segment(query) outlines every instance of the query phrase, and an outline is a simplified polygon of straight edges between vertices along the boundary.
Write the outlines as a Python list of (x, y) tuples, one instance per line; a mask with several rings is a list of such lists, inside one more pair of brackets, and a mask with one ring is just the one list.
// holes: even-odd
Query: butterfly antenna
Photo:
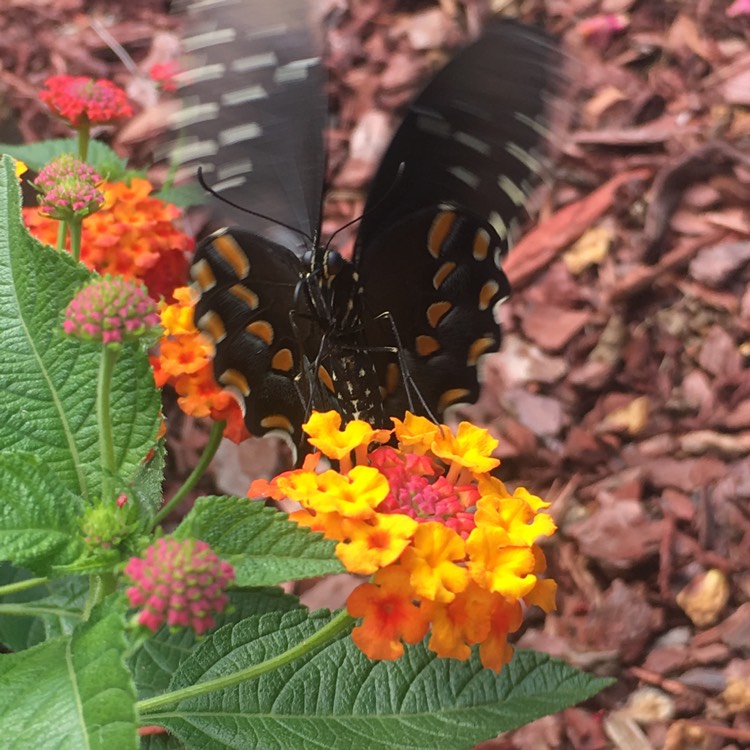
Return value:
[(308, 234), (305, 231), (274, 218), (256, 211), (249, 209), (234, 202), (219, 193), (207, 183), (203, 175), (203, 171), (202, 167), (198, 167), (197, 174), (198, 181), (202, 188), (214, 197), (225, 204), (237, 209), (247, 214), (260, 218), (287, 229), (304, 237), (314, 246), (316, 241)]
[(388, 189), (384, 193), (374, 206), (364, 213), (341, 226), (336, 229), (331, 236), (326, 244), (324, 250), (327, 251), (335, 237), (342, 231), (356, 223), (373, 214), (382, 205), (385, 200), (392, 192), (401, 180), (405, 169), (405, 162), (400, 162), (397, 173)]

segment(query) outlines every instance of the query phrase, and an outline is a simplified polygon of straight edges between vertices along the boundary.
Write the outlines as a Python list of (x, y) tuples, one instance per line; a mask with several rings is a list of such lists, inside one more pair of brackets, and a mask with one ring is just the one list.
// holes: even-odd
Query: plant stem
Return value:
[(71, 254), (76, 263), (80, 260), (82, 228), (82, 220), (78, 219), (70, 221), (69, 225), (71, 244)]
[(153, 527), (165, 519), (174, 508), (198, 482), (213, 458), (220, 444), (226, 421), (220, 420), (212, 424), (208, 441), (199, 460), (192, 472), (172, 498), (164, 505), (154, 518)]
[(85, 162), (87, 159), (90, 136), (90, 127), (87, 123), (78, 127), (78, 145), (79, 159)]
[(65, 249), (65, 241), (68, 229), (68, 225), (66, 221), (60, 221), (58, 226), (57, 245), (57, 249), (61, 251)]
[(105, 344), (100, 363), (97, 391), (97, 418), (99, 433), (100, 456), (102, 471), (102, 503), (108, 503), (114, 502), (115, 454), (110, 411), (111, 385), (114, 368), (119, 354), (119, 350)]
[(27, 579), (13, 583), (0, 586), (0, 597), (15, 593), (47, 583), (49, 579), (46, 577), (40, 577)]
[(13, 616), (36, 617), (44, 615), (81, 619), (82, 615), (81, 611), (76, 609), (68, 609), (61, 607), (45, 606), (18, 603), (20, 604), (0, 604), (0, 615), (5, 616)]
[(148, 699), (137, 702), (136, 709), (139, 714), (146, 714), (186, 699), (193, 698), (215, 691), (229, 688), (272, 671), (308, 653), (319, 646), (329, 641), (351, 626), (354, 620), (346, 611), (344, 609), (325, 626), (311, 636), (285, 652), (266, 661), (252, 666), (230, 675), (227, 675)]
[(109, 594), (115, 590), (117, 581), (114, 575), (110, 573), (104, 573), (89, 576), (90, 584), (88, 595), (83, 609), (82, 618), (85, 622), (89, 619), (92, 609), (99, 603)]

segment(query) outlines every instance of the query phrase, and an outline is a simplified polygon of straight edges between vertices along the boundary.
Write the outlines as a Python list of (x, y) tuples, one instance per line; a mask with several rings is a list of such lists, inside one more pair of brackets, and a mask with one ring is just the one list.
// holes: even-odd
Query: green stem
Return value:
[(78, 145), (79, 159), (85, 162), (87, 159), (90, 136), (90, 127), (88, 124), (84, 124), (78, 127)]
[(147, 714), (159, 709), (190, 698), (194, 698), (215, 691), (229, 688), (277, 669), (306, 654), (334, 638), (340, 633), (350, 628), (354, 620), (346, 611), (344, 609), (325, 626), (311, 636), (285, 652), (266, 661), (252, 666), (238, 672), (137, 702), (136, 709), (139, 714)]
[(114, 591), (116, 587), (117, 581), (114, 575), (110, 573), (90, 575), (90, 585), (88, 595), (83, 609), (82, 618), (85, 622), (89, 619), (92, 609), (108, 595)]
[(79, 219), (70, 221), (69, 225), (71, 244), (71, 254), (76, 263), (80, 260), (82, 229), (82, 221)]
[(26, 590), (47, 583), (49, 579), (45, 577), (27, 579), (13, 583), (0, 586), (0, 597)]
[(220, 444), (226, 422), (221, 420), (213, 423), (208, 441), (199, 460), (194, 469), (176, 493), (162, 508), (155, 517), (153, 523), (153, 528), (164, 520), (179, 502), (194, 488), (212, 460)]
[(0, 604), (0, 615), (31, 617), (46, 615), (64, 618), (70, 618), (81, 619), (82, 615), (81, 610), (77, 609), (67, 609), (62, 607), (42, 606), (36, 606), (32, 604)]
[(100, 364), (97, 391), (97, 420), (99, 431), (100, 458), (102, 470), (102, 502), (106, 504), (114, 502), (115, 455), (110, 410), (111, 386), (114, 369), (120, 350), (105, 344)]
[(57, 249), (61, 251), (65, 249), (65, 241), (67, 233), (68, 225), (66, 221), (60, 221), (58, 226), (57, 245), (56, 244)]

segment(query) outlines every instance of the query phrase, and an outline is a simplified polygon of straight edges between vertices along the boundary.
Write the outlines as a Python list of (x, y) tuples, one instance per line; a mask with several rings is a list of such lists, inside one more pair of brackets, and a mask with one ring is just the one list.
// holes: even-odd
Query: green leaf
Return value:
[[(0, 223), (0, 451), (20, 451), (34, 453), (59, 476), (62, 486), (88, 499), (100, 491), (99, 433), (95, 405), (100, 349), (93, 343), (82, 343), (60, 333), (62, 311), (76, 291), (90, 275), (82, 265), (74, 263), (69, 255), (41, 244), (30, 236), (21, 222), (19, 189), (10, 158), (0, 160), (0, 215), (8, 218)], [(112, 385), (112, 415), (117, 475), (126, 483), (152, 445), (158, 428), (160, 401), (146, 353), (124, 346), (117, 364)]]
[[(404, 657), (396, 662), (371, 662), (360, 652), (346, 635), (315, 652), (241, 685), (183, 700), (168, 709), (143, 712), (143, 720), (165, 726), (190, 748), (287, 750), (365, 747), (374, 750), (471, 748), (479, 742), (591, 697), (610, 682), (589, 676), (560, 661), (532, 652), (519, 652), (499, 675), (482, 668), (476, 655), (466, 662), (437, 658), (422, 645), (408, 649)], [(303, 619), (301, 611), (280, 615), (267, 615), (226, 627), (206, 639), (175, 673), (170, 689), (175, 690), (218, 677), (274, 657), (324, 626), (328, 618), (320, 612)]]
[(77, 558), (82, 549), (79, 519), (84, 507), (81, 499), (63, 486), (52, 470), (33, 455), (21, 453), (0, 454), (0, 558), (27, 568), (39, 576), (48, 575), (54, 566), (70, 563)]
[(77, 627), (71, 637), (61, 637), (17, 654), (0, 656), (0, 734), (4, 746), (16, 750), (34, 750), (45, 748), (60, 750), (125, 750), (138, 747), (132, 682), (123, 661), (126, 642), (123, 631), (123, 618), (119, 612), (110, 612)]
[[(189, 657), (199, 640), (191, 630), (182, 628), (171, 633), (169, 628), (164, 627), (151, 637), (147, 639), (130, 660), (131, 671), (134, 675), (139, 697), (146, 698), (160, 694), (166, 691), (172, 678), (182, 661)], [(253, 615), (257, 616), (270, 612), (285, 612), (300, 608), (298, 600), (294, 597), (284, 594), (279, 588), (264, 588), (229, 591), (230, 603), (229, 609), (216, 617), (216, 630), (228, 624), (235, 624)]]
[[(89, 583), (85, 578), (76, 576), (50, 580), (43, 584), (0, 598), (0, 642), (12, 651), (21, 651), (44, 641), (63, 635), (69, 635), (80, 620)], [(9, 563), (0, 563), (0, 586), (22, 581), (33, 577), (30, 572), (13, 566)]]
[[(6, 144), (0, 143), (0, 153), (6, 153), (23, 162), (32, 170), (37, 172), (43, 167), (59, 155), (67, 153), (78, 155), (78, 144), (75, 138), (53, 139), (30, 144)], [(126, 173), (126, 162), (119, 157), (110, 147), (100, 141), (94, 140), (89, 142), (87, 163), (94, 167), (107, 180), (120, 180)]]
[(334, 557), (335, 543), (290, 521), (285, 513), (265, 506), (263, 502), (246, 498), (212, 496), (199, 498), (176, 532), (180, 538), (193, 537), (205, 541), (220, 555), (230, 560), (234, 567), (237, 586), (260, 586), (273, 585), (288, 581), (344, 572), (343, 565)]
[(141, 738), (140, 750), (186, 750), (185, 745), (172, 735), (165, 732), (160, 734), (148, 735)]

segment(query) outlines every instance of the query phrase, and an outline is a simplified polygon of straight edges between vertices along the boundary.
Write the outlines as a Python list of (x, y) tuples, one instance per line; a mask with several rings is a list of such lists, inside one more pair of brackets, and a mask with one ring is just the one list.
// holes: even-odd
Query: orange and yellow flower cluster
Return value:
[(178, 404), (186, 414), (196, 417), (211, 416), (215, 421), (224, 420), (228, 423), (223, 434), (238, 443), (249, 437), (239, 404), (230, 394), (219, 386), (214, 379), (212, 361), (214, 350), (212, 342), (196, 328), (194, 322), (194, 302), (193, 293), (189, 287), (179, 287), (172, 292), (177, 302), (161, 307), (161, 323), (164, 333), (160, 340), (157, 353), (151, 357), (156, 385), (161, 388), (166, 384), (172, 385), (178, 394)]
[[(393, 660), (403, 655), (403, 642), (417, 643), (430, 631), (429, 648), (441, 657), (466, 659), (477, 644), (483, 666), (499, 671), (514, 653), (506, 637), (521, 626), (524, 606), (538, 605), (547, 612), (555, 608), (556, 582), (542, 577), (547, 564), (536, 539), (553, 534), (556, 527), (550, 516), (541, 511), (550, 505), (521, 487), (512, 493), (490, 473), (500, 462), (490, 456), (498, 443), (487, 431), (463, 421), (454, 435), (449, 428), (408, 413), (403, 421), (394, 418), (394, 430), (376, 430), (363, 421), (351, 421), (342, 431), (339, 413), (314, 413), (304, 428), (317, 452), (308, 456), (302, 469), (284, 473), (269, 482), (257, 480), (250, 489), (250, 496), (287, 497), (300, 503), (303, 509), (291, 515), (294, 520), (338, 541), (337, 555), (350, 572), (374, 576), (352, 592), (346, 605), (351, 616), (363, 619), (353, 632), (353, 640), (369, 658)], [(339, 470), (318, 471), (321, 455), (338, 462)], [(394, 436), (398, 448), (384, 444)]]
[[(144, 281), (153, 299), (162, 296), (171, 301), (173, 289), (183, 283), (187, 275), (188, 257), (193, 248), (193, 239), (172, 224), (182, 214), (178, 207), (151, 195), (153, 189), (150, 181), (133, 176), (129, 185), (123, 182), (104, 182), (98, 187), (104, 195), (104, 206), (83, 222), (81, 260), (89, 268), (101, 274), (119, 275), (129, 279)], [(32, 233), (41, 241), (52, 245), (56, 245), (59, 225), (56, 220), (42, 214), (39, 208), (24, 208), (24, 221)]]

